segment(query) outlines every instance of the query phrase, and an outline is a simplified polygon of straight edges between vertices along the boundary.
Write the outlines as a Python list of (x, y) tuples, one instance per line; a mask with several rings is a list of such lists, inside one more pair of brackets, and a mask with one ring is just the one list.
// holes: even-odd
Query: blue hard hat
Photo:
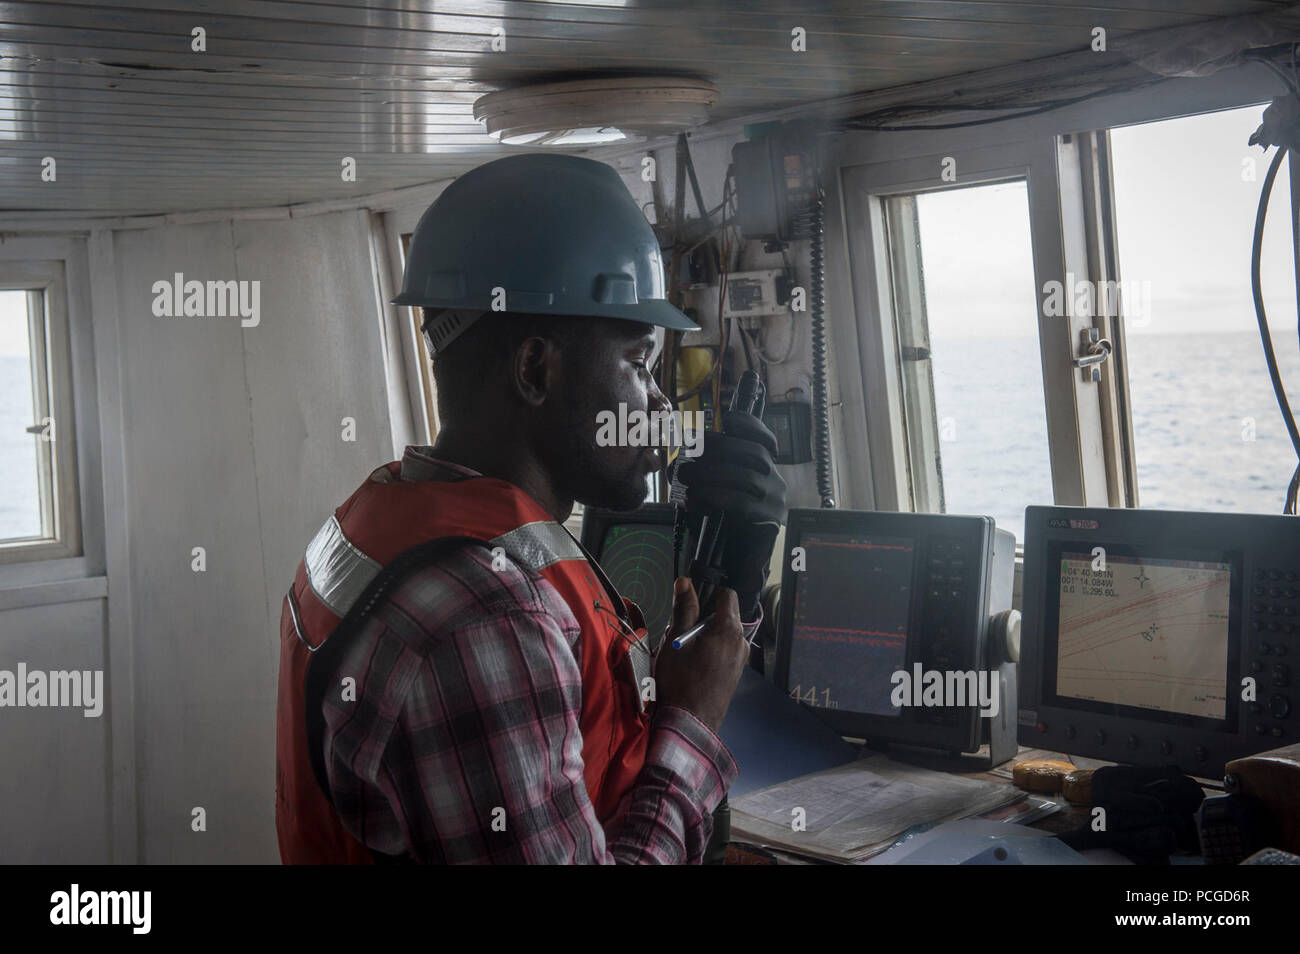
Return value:
[(496, 311), (625, 319), (683, 331), (699, 330), (697, 325), (665, 299), (663, 260), (656, 235), (616, 171), (604, 163), (569, 155), (525, 154), (496, 160), (467, 172), (448, 186), (422, 216), (411, 238), (401, 294), (391, 303), (450, 310), (448, 314), (468, 315)]

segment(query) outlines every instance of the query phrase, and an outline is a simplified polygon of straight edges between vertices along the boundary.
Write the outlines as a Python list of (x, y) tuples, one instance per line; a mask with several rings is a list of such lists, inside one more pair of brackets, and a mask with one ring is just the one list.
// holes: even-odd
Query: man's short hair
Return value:
[[(581, 318), (527, 313), (498, 312), (485, 315), (456, 337), (448, 347), (434, 356), (432, 365), (439, 415), (444, 420), (454, 417), (488, 388), (501, 386), (510, 361), (521, 343), (531, 337), (549, 338), (562, 347), (573, 341), (582, 322)], [(422, 311), (425, 325), (442, 310), (424, 307)]]

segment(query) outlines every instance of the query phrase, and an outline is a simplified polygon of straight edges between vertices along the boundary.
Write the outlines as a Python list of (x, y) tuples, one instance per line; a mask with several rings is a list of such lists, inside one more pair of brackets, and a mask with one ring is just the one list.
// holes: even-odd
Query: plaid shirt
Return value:
[[(644, 768), (620, 813), (603, 828), (595, 815), (585, 783), (579, 720), (582, 706), (581, 633), (573, 613), (549, 581), (511, 561), (494, 569), (490, 553), (469, 545), (448, 558), (404, 576), (372, 612), (336, 670), (334, 685), (349, 676), (356, 680), (355, 703), (326, 694), (325, 762), (334, 804), (347, 830), (371, 849), (428, 863), (699, 863), (710, 837), (713, 812), (738, 772), (734, 760), (719, 738), (684, 708), (656, 706)], [(474, 472), (433, 459), (426, 447), (408, 448), (401, 463), (403, 480), (458, 479)]]

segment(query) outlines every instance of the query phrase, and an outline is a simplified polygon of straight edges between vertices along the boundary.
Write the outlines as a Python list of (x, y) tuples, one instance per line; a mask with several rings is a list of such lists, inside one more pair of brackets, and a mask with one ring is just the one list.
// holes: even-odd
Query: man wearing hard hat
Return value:
[[(575, 503), (627, 510), (644, 501), (648, 476), (662, 466), (660, 450), (596, 441), (598, 414), (620, 407), (646, 414), (670, 409), (651, 374), (662, 329), (697, 330), (666, 300), (659, 242), (617, 174), (604, 164), (570, 156), (524, 155), (495, 161), (461, 176), (427, 211), (414, 232), (399, 305), (423, 307), (442, 423), (435, 447), (408, 447), (402, 459), (379, 468), (329, 517), (308, 546), (283, 606), (277, 728), (277, 831), (285, 863), (430, 863), (699, 862), (710, 839), (712, 814), (738, 770), (717, 732), (746, 659), (776, 525), (784, 520), (784, 485), (773, 464), (774, 438), (752, 416), (707, 436), (702, 455), (681, 469), (689, 510), (724, 514), (729, 537), (727, 580), (707, 629), (682, 649), (657, 652), (635, 605), (622, 598), (562, 525)], [(688, 580), (677, 580), (672, 633), (693, 625), (700, 610)], [(653, 671), (654, 699), (646, 702), (643, 679)]]

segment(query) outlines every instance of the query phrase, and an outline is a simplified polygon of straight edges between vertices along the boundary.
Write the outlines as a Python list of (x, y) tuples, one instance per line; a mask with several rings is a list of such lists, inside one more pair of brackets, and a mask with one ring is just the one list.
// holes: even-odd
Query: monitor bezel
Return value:
[[(789, 693), (789, 675), (799, 572), (791, 570), (791, 554), (808, 532), (854, 532), (915, 539), (959, 536), (972, 546), (970, 553), (982, 550), (977, 561), (978, 577), (964, 609), (980, 621), (961, 650), (968, 669), (989, 669), (985, 656), (989, 600), (989, 580), (996, 528), (993, 519), (987, 516), (817, 509), (794, 509), (789, 512), (784, 550), (780, 607), (773, 681), (784, 692)], [(885, 716), (819, 707), (800, 702), (842, 735), (876, 744), (899, 744), (957, 752), (975, 752), (981, 744), (981, 719), (975, 707), (960, 709), (951, 725), (938, 725), (921, 721), (921, 714), (910, 708), (899, 715)], [(913, 565), (912, 605), (909, 615), (909, 632), (920, 623), (924, 602), (924, 588), (919, 585), (925, 566), (925, 557), (919, 547)], [(912, 666), (916, 648), (908, 645), (907, 666)]]
[[(1059, 506), (1027, 507), (1018, 737), (1020, 745), (1133, 764), (1175, 765), (1191, 775), (1214, 778), (1221, 775), (1228, 760), (1283, 743), (1252, 734), (1252, 712), (1272, 691), (1262, 678), (1257, 679), (1257, 700), (1243, 698), (1242, 684), (1258, 633), (1252, 633), (1253, 611), (1249, 610), (1247, 593), (1261, 567), (1297, 564), (1287, 541), (1294, 517), (1263, 514)], [(1080, 546), (1104, 539), (1140, 540), (1149, 552), (1162, 547), (1231, 554), (1235, 571), (1231, 597), (1230, 646), (1236, 681), (1228, 695), (1229, 711), (1235, 708), (1236, 732), (1150, 719), (1151, 710), (1138, 709), (1137, 718), (1064, 707), (1044, 699), (1044, 670), (1050, 663), (1043, 647), (1043, 616), (1049, 573), (1058, 574), (1047, 564), (1048, 540), (1059, 538)]]
[(633, 510), (619, 511), (593, 507), (584, 507), (580, 533), (580, 543), (597, 561), (602, 557), (603, 544), (610, 527), (624, 523), (636, 523), (672, 526), (677, 508), (671, 503), (648, 502)]

